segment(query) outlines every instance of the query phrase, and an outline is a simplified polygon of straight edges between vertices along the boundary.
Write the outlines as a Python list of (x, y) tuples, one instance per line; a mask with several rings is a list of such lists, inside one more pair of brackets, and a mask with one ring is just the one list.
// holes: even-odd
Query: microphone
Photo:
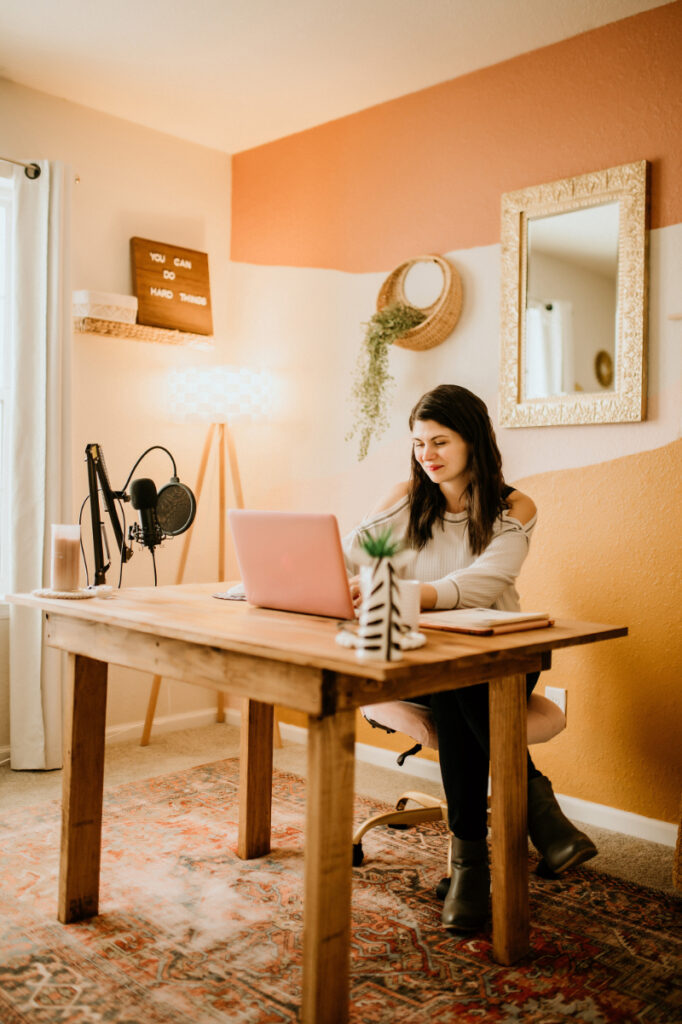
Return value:
[(130, 488), (130, 498), (132, 507), (138, 511), (140, 523), (130, 526), (129, 534), (130, 538), (153, 550), (156, 545), (161, 543), (163, 536), (163, 531), (158, 521), (156, 512), (157, 496), (156, 486), (152, 480), (147, 478), (140, 478), (132, 481)]

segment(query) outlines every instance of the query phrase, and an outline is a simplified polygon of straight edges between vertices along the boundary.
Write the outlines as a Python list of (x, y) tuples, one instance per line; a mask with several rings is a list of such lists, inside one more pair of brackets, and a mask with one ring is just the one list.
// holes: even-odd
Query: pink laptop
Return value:
[(270, 511), (230, 510), (228, 515), (246, 598), (252, 604), (263, 607), (347, 619), (355, 618), (343, 555), (337, 520), (333, 514), (274, 512)]

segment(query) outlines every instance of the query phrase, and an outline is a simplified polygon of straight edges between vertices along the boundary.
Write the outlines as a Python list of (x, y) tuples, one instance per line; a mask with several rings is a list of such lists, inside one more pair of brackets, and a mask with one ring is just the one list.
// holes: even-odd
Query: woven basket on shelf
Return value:
[(445, 340), (453, 330), (460, 316), (462, 304), (462, 284), (458, 273), (447, 260), (437, 255), (425, 255), (408, 260), (395, 269), (385, 280), (379, 292), (376, 309), (380, 311), (391, 305), (398, 304), (410, 305), (405, 297), (404, 284), (408, 272), (418, 262), (433, 262), (439, 266), (443, 275), (443, 287), (440, 295), (434, 303), (426, 307), (420, 307), (426, 315), (426, 319), (394, 342), (397, 346), (415, 350), (425, 350), (436, 346)]

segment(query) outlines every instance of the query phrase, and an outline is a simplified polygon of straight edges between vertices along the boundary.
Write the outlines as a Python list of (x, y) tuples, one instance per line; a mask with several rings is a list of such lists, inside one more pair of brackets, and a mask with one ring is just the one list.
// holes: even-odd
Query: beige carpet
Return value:
[[(142, 748), (137, 741), (109, 744), (106, 751), (105, 787), (162, 775), (238, 755), (239, 749), (239, 730), (233, 725), (211, 725), (204, 727), (154, 735), (148, 747)], [(673, 848), (587, 825), (582, 826), (599, 848), (599, 856), (585, 866), (586, 870), (595, 869), (629, 881), (667, 891), (673, 891), (672, 880)], [(0, 770), (0, 805), (5, 811), (41, 803), (61, 796), (61, 772), (14, 772), (4, 765)], [(392, 805), (402, 791), (411, 789), (441, 795), (439, 787), (402, 769), (391, 770), (356, 761), (356, 791)], [(278, 768), (306, 776), (306, 749), (302, 744), (285, 741), (284, 746), (275, 752), (275, 763)]]

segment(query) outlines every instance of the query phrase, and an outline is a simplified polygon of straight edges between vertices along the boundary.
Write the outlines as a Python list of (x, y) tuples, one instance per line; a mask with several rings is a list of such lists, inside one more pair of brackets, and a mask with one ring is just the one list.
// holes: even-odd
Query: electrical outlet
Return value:
[(546, 686), (545, 689), (545, 696), (552, 701), (566, 714), (567, 698), (567, 692), (565, 689), (556, 687)]

